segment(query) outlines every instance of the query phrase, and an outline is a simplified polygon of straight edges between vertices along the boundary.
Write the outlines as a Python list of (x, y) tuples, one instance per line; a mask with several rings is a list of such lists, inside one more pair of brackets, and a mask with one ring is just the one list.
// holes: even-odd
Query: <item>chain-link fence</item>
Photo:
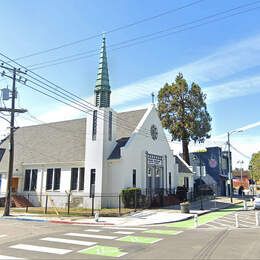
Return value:
[[(155, 208), (176, 205), (184, 201), (195, 201), (202, 198), (205, 199), (215, 195), (213, 187), (202, 187), (205, 189), (190, 189), (188, 190), (184, 187), (178, 187), (175, 189), (132, 189), (132, 192), (125, 194), (123, 190), (120, 194), (94, 194), (90, 195), (85, 193), (76, 193), (72, 192), (68, 193), (53, 193), (38, 194), (30, 192), (31, 193), (18, 193), (12, 194), (11, 208), (15, 211), (19, 211), (31, 213), (60, 215), (87, 216), (94, 216), (95, 212), (98, 211), (100, 216), (119, 216), (137, 211), (139, 209)], [(5, 194), (0, 195), (0, 207), (4, 207)]]

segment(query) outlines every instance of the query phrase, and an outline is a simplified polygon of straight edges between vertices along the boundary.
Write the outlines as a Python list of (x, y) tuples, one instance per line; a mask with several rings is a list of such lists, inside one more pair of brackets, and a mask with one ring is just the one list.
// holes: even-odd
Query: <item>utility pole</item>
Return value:
[(19, 73), (25, 73), (18, 70), (17, 72), (17, 69), (4, 66), (5, 65), (1, 64), (0, 67), (7, 70), (12, 72), (12, 76), (7, 75), (4, 73), (1, 74), (12, 79), (11, 103), (11, 109), (9, 108), (0, 108), (0, 111), (4, 111), (11, 112), (10, 128), (9, 143), (10, 141), (9, 154), (9, 166), (7, 180), (6, 194), (5, 205), (3, 216), (9, 216), (10, 214), (11, 195), (12, 191), (12, 178), (13, 174), (14, 156), (14, 123), (15, 113), (23, 113), (28, 111), (24, 109), (15, 109), (16, 88), (16, 74)]
[(228, 142), (227, 140), (228, 150), (228, 167), (229, 173), (230, 189), (230, 202), (233, 203), (233, 184), (232, 167), (231, 157), (230, 146), (230, 135), (234, 133), (239, 133), (245, 131), (242, 129), (238, 130), (234, 130), (230, 132), (227, 132)]
[(228, 167), (229, 173), (230, 189), (230, 202), (233, 203), (233, 180), (232, 175), (231, 162), (230, 147), (230, 132), (227, 133), (228, 139), (228, 143), (227, 141), (228, 149)]

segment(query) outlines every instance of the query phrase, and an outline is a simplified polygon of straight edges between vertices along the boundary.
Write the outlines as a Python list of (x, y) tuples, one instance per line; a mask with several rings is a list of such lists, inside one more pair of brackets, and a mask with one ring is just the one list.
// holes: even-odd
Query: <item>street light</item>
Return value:
[(193, 159), (194, 161), (197, 160), (195, 161), (199, 160), (200, 166), (200, 173), (199, 177), (200, 175), (199, 181), (200, 179), (199, 185), (200, 201), (200, 210), (203, 210), (203, 206), (202, 195), (201, 189), (202, 181), (202, 175), (201, 168), (202, 166), (201, 157), (197, 155), (193, 154)]
[(230, 132), (227, 132), (227, 136), (228, 140), (227, 142), (228, 148), (228, 170), (230, 185), (230, 200), (232, 204), (233, 202), (233, 181), (231, 165), (230, 147), (230, 135), (236, 133), (243, 132), (244, 130), (240, 129), (242, 130), (234, 130)]
[(244, 162), (243, 160), (239, 161), (241, 160), (237, 161), (238, 164), (240, 164), (240, 180), (242, 186), (243, 178), (243, 167), (242, 166)]

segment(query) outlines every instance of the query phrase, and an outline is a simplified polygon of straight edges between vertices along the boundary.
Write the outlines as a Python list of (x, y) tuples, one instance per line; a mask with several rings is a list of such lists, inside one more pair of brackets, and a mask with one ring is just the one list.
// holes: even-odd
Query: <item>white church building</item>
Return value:
[[(110, 98), (111, 92), (109, 80), (105, 42), (105, 38), (103, 38), (96, 84), (95, 89), (95, 105), (93, 110), (87, 113), (85, 118), (18, 128), (15, 132), (15, 152), (12, 188), (13, 192), (24, 195), (31, 194), (30, 199), (35, 206), (44, 205), (43, 196), (48, 195), (53, 198), (53, 202), (57, 207), (65, 206), (68, 192), (78, 199), (78, 206), (90, 208), (92, 201), (91, 197), (95, 195), (95, 208), (116, 206), (117, 202), (112, 197), (121, 192), (123, 188), (134, 187), (141, 188), (144, 194), (148, 192), (155, 195), (162, 190), (165, 196), (175, 190), (177, 186), (185, 186), (191, 190), (193, 186), (193, 174), (189, 166), (179, 157), (175, 156), (171, 150), (154, 104), (145, 109), (119, 113), (110, 108)], [(5, 194), (8, 168), (9, 153), (8, 152), (9, 141), (7, 137), (0, 145), (0, 194)]]

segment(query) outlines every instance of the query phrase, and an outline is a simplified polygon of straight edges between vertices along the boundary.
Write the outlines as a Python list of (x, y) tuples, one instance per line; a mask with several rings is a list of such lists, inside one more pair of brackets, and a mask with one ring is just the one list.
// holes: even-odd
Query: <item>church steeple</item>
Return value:
[(110, 107), (110, 96), (111, 92), (109, 82), (108, 67), (107, 63), (106, 48), (105, 38), (103, 35), (102, 45), (100, 53), (100, 57), (99, 62), (97, 77), (95, 88), (95, 105), (98, 107)]

